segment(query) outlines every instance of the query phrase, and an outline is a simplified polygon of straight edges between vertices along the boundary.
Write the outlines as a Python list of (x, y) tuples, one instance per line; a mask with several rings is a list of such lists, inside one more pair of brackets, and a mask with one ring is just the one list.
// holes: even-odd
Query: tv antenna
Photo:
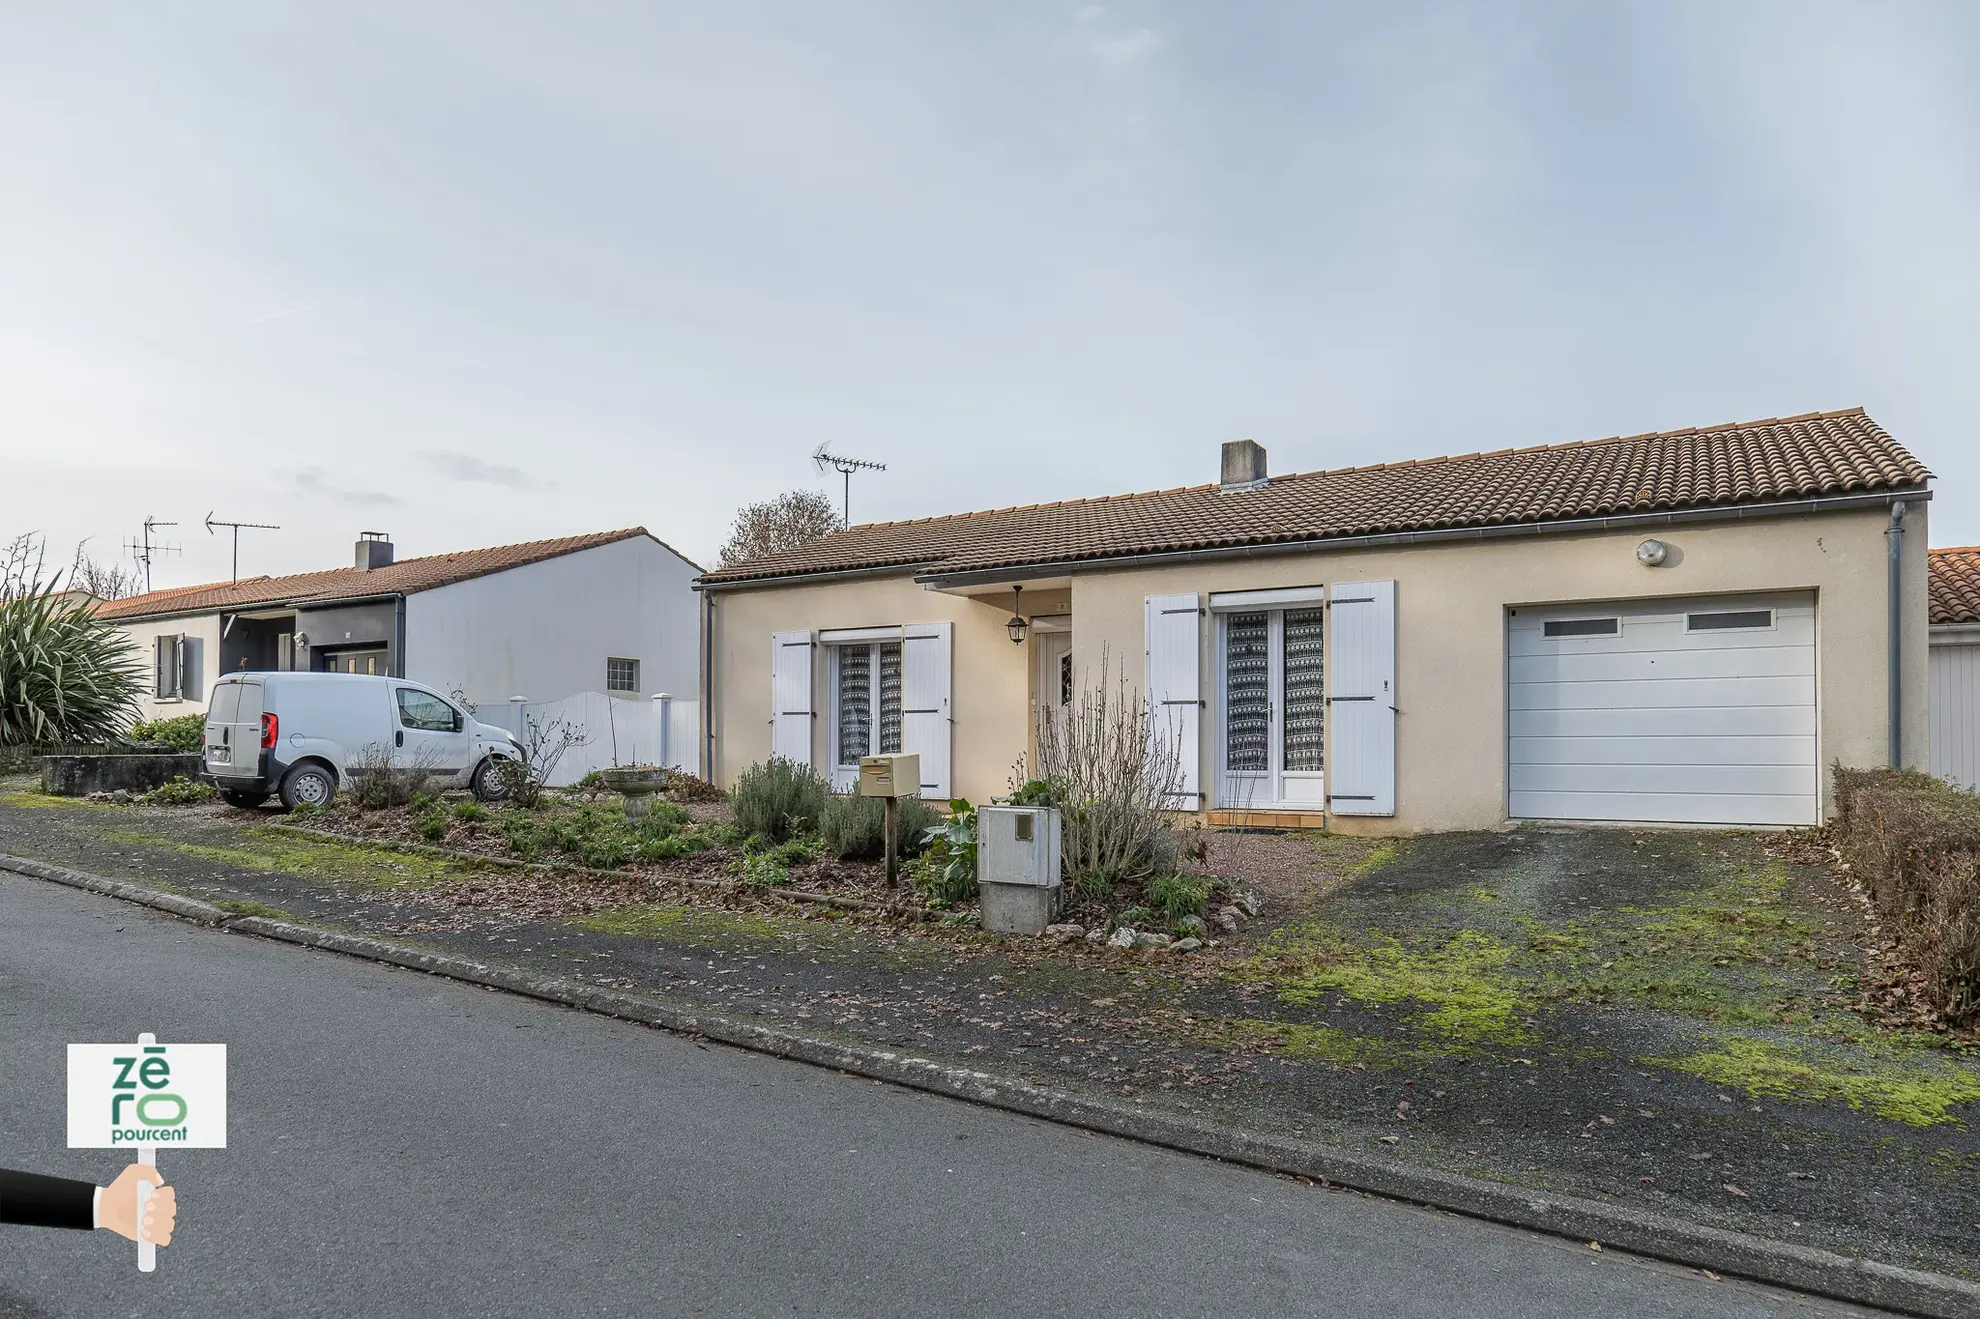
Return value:
[(844, 480), (843, 525), (849, 526), (850, 477), (854, 472), (864, 470), (885, 471), (887, 466), (883, 463), (834, 455), (828, 452), (825, 445), (821, 444), (811, 457), (820, 472), (829, 468), (840, 473)]
[(242, 528), (277, 530), (281, 529), (277, 524), (260, 524), (222, 520), (216, 520), (210, 510), (205, 520), (205, 525), (210, 534), (216, 534), (216, 527), (229, 527), (232, 532), (232, 580), (238, 581), (238, 558), (239, 532)]
[(180, 546), (152, 542), (152, 533), (156, 528), (179, 526), (175, 521), (162, 521), (148, 515), (143, 524), (143, 537), (127, 539), (124, 548), (132, 555), (143, 571), (146, 593), (151, 592), (151, 563), (154, 554), (162, 555), (182, 552)]

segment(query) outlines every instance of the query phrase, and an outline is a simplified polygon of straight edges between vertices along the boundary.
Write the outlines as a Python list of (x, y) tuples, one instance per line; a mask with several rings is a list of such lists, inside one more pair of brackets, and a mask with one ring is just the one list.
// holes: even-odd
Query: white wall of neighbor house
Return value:
[(460, 691), (470, 703), (486, 708), (520, 695), (532, 701), (554, 701), (585, 692), (606, 691), (608, 659), (637, 660), (637, 691), (613, 694), (642, 699), (663, 692), (692, 699), (698, 685), (698, 599), (691, 587), (699, 569), (654, 539), (639, 536), (407, 596), (405, 676), (444, 691)]
[[(748, 766), (771, 757), (771, 712), (773, 636), (780, 633), (891, 627), (947, 621), (954, 625), (952, 688), (952, 793), (978, 802), (1005, 792), (1011, 770), (1028, 749), (1031, 649), (1011, 643), (1004, 627), (1011, 613), (1010, 594), (976, 599), (930, 591), (904, 575), (811, 585), (723, 591), (714, 595), (714, 777), (726, 787)], [(819, 649), (811, 666), (812, 764), (824, 773), (828, 764), (829, 665)], [(1063, 591), (1055, 600), (1039, 599), (1036, 612), (1065, 607)]]
[[(1687, 524), (1586, 534), (1552, 534), (1189, 563), (1075, 575), (1072, 588), (1075, 669), (1086, 678), (1098, 677), (1104, 656), (1137, 687), (1142, 683), (1146, 597), (1188, 592), (1238, 591), (1376, 580), (1396, 581), (1397, 679), (1396, 806), (1393, 818), (1331, 817), (1341, 831), (1395, 833), (1491, 827), (1507, 818), (1506, 610), (1531, 605), (1799, 591), (1815, 592), (1819, 757), (1828, 801), (1826, 766), (1887, 764), (1887, 512), (1870, 510)], [(1902, 674), (1905, 760), (1918, 767), (1930, 764), (1927, 649), (1926, 504), (1914, 502), (1905, 526)], [(1211, 704), (1201, 723), (1201, 783), (1216, 781), (1215, 629), (1206, 619), (1201, 636), (1202, 691)], [(1673, 547), (1665, 567), (1648, 568), (1636, 561), (1636, 545), (1651, 536)]]
[(1930, 660), (1931, 713), (1931, 770), (1935, 775), (1967, 787), (1980, 788), (1980, 624), (1942, 626), (1932, 630)]
[[(137, 663), (143, 692), (138, 704), (138, 718), (148, 720), (204, 712), (219, 655), (222, 619), (216, 614), (118, 625), (116, 629), (127, 639), (131, 654)], [(188, 642), (184, 652), (189, 660), (181, 696), (160, 698), (155, 691), (157, 639), (162, 636), (184, 636)]]

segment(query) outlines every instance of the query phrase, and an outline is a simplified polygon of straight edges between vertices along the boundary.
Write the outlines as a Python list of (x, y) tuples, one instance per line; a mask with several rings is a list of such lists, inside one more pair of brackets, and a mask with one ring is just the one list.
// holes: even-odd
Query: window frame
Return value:
[[(1333, 661), (1331, 623), (1326, 616), (1327, 604), (1312, 587), (1286, 591), (1233, 593), (1213, 597), (1214, 637), (1213, 661), (1217, 696), (1213, 731), (1217, 772), (1216, 798), (1219, 809), (1287, 810), (1318, 813), (1324, 810), (1331, 740), (1330, 715), (1324, 677), (1320, 696), (1321, 730), (1318, 768), (1292, 768), (1287, 765), (1286, 622), (1288, 614), (1321, 612), (1320, 673)], [(1266, 767), (1261, 770), (1233, 770), (1230, 765), (1230, 624), (1236, 616), (1265, 615), (1266, 691)]]
[[(1746, 609), (1685, 610), (1685, 631), (1687, 635), (1719, 635), (1728, 633), (1774, 631), (1778, 629), (1778, 611), (1772, 606)], [(1731, 623), (1721, 626), (1696, 626), (1696, 620), (1703, 618), (1746, 618), (1764, 614), (1765, 623)]]
[[(640, 660), (636, 657), (607, 656), (605, 662), (606, 667), (605, 680), (605, 690), (608, 694), (637, 695), (641, 692), (640, 675)], [(614, 686), (613, 670), (615, 665), (627, 666), (630, 673), (630, 686)]]
[[(394, 708), (400, 727), (408, 731), (443, 733), (458, 733), (464, 729), (464, 714), (450, 702), (436, 694), (414, 686), (402, 685), (394, 688)], [(437, 727), (428, 723), (414, 722), (409, 718), (406, 703), (409, 696), (429, 699), (448, 712), (449, 722), (445, 727)]]
[[(1588, 615), (1565, 618), (1542, 619), (1541, 634), (1544, 640), (1568, 640), (1621, 637), (1623, 622), (1620, 615)], [(1607, 630), (1554, 631), (1555, 628), (1567, 628), (1592, 624), (1607, 624)]]
[[(905, 651), (903, 639), (897, 637), (824, 642), (828, 654), (826, 668), (828, 776), (838, 788), (850, 776), (856, 778), (859, 763), (841, 761), (841, 667), (844, 651), (861, 650), (868, 653), (869, 710), (871, 714), (865, 755), (882, 754), (883, 706), (883, 666), (881, 652), (890, 646), (899, 653), (902, 667), (902, 704), (905, 705)], [(901, 736), (905, 739), (904, 718)]]

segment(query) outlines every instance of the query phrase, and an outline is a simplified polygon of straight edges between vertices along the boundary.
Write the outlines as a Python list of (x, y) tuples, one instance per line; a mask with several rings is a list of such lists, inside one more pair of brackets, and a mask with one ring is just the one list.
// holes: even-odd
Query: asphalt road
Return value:
[(229, 1044), (229, 1149), (161, 1154), (161, 1171), (179, 1188), (180, 1230), (152, 1276), (137, 1273), (134, 1246), (111, 1235), (0, 1227), (0, 1319), (126, 1316), (1028, 1315), (1745, 1316), (1867, 1313), (1529, 1233), (1295, 1182), (686, 1039), (408, 972), (195, 927), (98, 896), (0, 874), (0, 1164), (109, 1181), (125, 1156), (64, 1149), (64, 1045), (136, 1038)]

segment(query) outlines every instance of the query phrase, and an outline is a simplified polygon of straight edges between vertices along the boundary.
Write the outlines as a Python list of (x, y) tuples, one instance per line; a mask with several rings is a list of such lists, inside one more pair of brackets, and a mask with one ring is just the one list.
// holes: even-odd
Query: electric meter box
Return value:
[(921, 785), (918, 753), (873, 755), (861, 757), (859, 767), (859, 795), (867, 797), (892, 798), (920, 795)]
[(1050, 888), (1061, 885), (1061, 865), (1060, 812), (1052, 807), (984, 806), (977, 812), (979, 884), (1006, 884)]

